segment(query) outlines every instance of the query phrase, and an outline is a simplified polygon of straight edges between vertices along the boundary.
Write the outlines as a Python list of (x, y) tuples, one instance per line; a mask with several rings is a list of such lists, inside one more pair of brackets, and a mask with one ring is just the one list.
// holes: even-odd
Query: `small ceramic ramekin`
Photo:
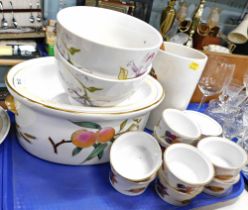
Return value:
[(216, 196), (222, 196), (226, 195), (231, 192), (233, 185), (237, 183), (240, 179), (240, 174), (237, 175), (237, 176), (232, 179), (227, 181), (223, 181), (216, 178), (215, 178), (208, 184), (204, 187), (204, 192), (211, 195)]
[(182, 188), (188, 191), (193, 191), (200, 187), (205, 185), (209, 183), (213, 179), (214, 175), (214, 168), (213, 166), (206, 156), (193, 146), (181, 143), (177, 143), (179, 144), (174, 144), (170, 146), (165, 150), (164, 155), (163, 161), (164, 173), (168, 184), (174, 188)]
[(162, 166), (158, 172), (158, 177), (162, 183), (164, 183), (168, 185), (173, 189), (178, 192), (182, 193), (183, 194), (187, 194), (189, 196), (195, 196), (201, 192), (203, 191), (203, 186), (197, 187), (199, 188), (195, 188), (189, 189), (181, 187), (183, 186), (178, 186), (175, 188), (169, 185), (163, 169)]
[(183, 113), (182, 111), (174, 109), (167, 109), (163, 111), (162, 116), (157, 126), (155, 126), (154, 131), (154, 136), (156, 136), (161, 145), (166, 147), (171, 144), (178, 143), (182, 143), (193, 144), (198, 140), (201, 135), (200, 129), (199, 128), (196, 123)]
[[(161, 149), (159, 145), (154, 137), (144, 132), (135, 132), (126, 133), (120, 136), (116, 139), (111, 147), (110, 152), (110, 163), (112, 168), (112, 172), (116, 179), (123, 180), (119, 182), (111, 181), (113, 187), (118, 191), (124, 194), (129, 195), (136, 195), (142, 193), (148, 185), (155, 177), (159, 168), (161, 167), (162, 161), (162, 153)], [(141, 188), (140, 183), (143, 183)]]
[(201, 138), (206, 137), (215, 136), (219, 136), (221, 135), (223, 130), (222, 131), (222, 126), (215, 120), (207, 115), (200, 112), (190, 110), (186, 110), (184, 111), (183, 111), (186, 115), (198, 124), (199, 129), (200, 127), (201, 134)]
[(221, 180), (227, 180), (232, 179), (237, 176), (240, 172), (240, 171), (247, 162), (247, 155), (245, 151), (240, 146), (228, 139), (220, 137), (208, 137), (199, 141), (199, 142), (197, 146), (199, 150), (207, 156), (214, 166), (215, 168), (215, 178), (217, 178)]
[(189, 204), (190, 200), (195, 197), (202, 192), (203, 188), (204, 187), (201, 187), (194, 191), (189, 192), (185, 192), (179, 191), (175, 189), (168, 184), (166, 179), (163, 174), (163, 171), (160, 169), (158, 173), (158, 178), (155, 184), (155, 188), (158, 195), (165, 201), (173, 205), (180, 206), (186, 205)]
[(117, 190), (119, 192), (126, 195), (133, 196), (139, 195), (143, 193), (152, 181), (156, 178), (157, 174), (158, 173), (155, 173), (150, 177), (146, 180), (140, 181), (132, 181), (125, 178), (121, 176), (111, 167), (111, 169), (109, 175), (109, 180), (113, 188)]

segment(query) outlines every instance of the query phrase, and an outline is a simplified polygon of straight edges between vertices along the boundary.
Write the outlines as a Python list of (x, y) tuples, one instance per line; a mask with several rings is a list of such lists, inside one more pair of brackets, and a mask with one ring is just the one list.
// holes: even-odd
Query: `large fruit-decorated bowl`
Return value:
[(141, 88), (128, 99), (114, 107), (99, 108), (95, 107), (85, 107), (81, 105), (73, 104), (69, 102), (68, 97), (59, 81), (58, 74), (58, 69), (55, 58), (51, 57), (33, 59), (14, 66), (8, 73), (6, 80), (6, 86), (14, 99), (12, 102), (10, 96), (6, 101), (8, 106), (15, 114), (18, 140), (25, 150), (40, 158), (57, 163), (74, 165), (93, 164), (103, 163), (109, 161), (109, 150), (112, 143), (118, 136), (124, 133), (135, 130), (143, 130), (146, 124), (150, 111), (159, 105), (164, 97), (164, 93), (162, 87), (156, 80), (148, 75)]

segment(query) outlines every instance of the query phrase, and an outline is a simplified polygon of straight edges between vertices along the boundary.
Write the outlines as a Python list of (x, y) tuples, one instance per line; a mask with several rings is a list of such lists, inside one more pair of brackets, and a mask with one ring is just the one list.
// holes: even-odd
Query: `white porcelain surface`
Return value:
[(5, 140), (6, 136), (7, 136), (10, 129), (10, 120), (8, 115), (5, 110), (1, 107), (0, 108), (0, 144)]
[(164, 87), (166, 98), (157, 109), (152, 112), (150, 116), (148, 121), (147, 128), (153, 130), (155, 125), (157, 124), (163, 110), (169, 108), (173, 108), (183, 110), (187, 107), (193, 94), (199, 80), (206, 64), (207, 60), (207, 56), (203, 53), (194, 49), (181, 45), (173, 43), (168, 42), (164, 42), (165, 47), (165, 51), (160, 50), (155, 59), (153, 63), (153, 67), (158, 77), (158, 79)]
[(162, 116), (157, 126), (155, 126), (154, 131), (154, 135), (159, 140), (157, 141), (162, 142), (162, 146), (167, 146), (171, 144), (177, 143), (181, 143), (194, 144), (194, 143), (200, 136), (201, 135), (200, 130), (196, 123), (190, 118), (183, 113), (182, 111), (174, 109), (167, 109), (162, 112)]
[(186, 110), (185, 109), (184, 113), (195, 122), (197, 123), (201, 131), (202, 136), (206, 136), (204, 137), (211, 136), (220, 136), (222, 133), (222, 126), (215, 120), (207, 115), (196, 111)]
[(137, 103), (135, 98), (131, 99), (115, 108), (96, 108), (74, 105), (70, 105), (62, 87), (58, 79), (58, 71), (54, 58), (41, 58), (27, 61), (17, 65), (9, 71), (6, 80), (6, 85), (9, 91), (15, 97), (15, 109), (11, 106), (15, 113), (18, 137), (21, 145), (29, 152), (34, 155), (43, 159), (58, 163), (75, 165), (103, 163), (109, 161), (109, 152), (111, 144), (119, 135), (130, 131), (143, 130), (147, 121), (150, 110), (157, 106), (163, 97), (163, 92), (158, 83), (149, 77), (150, 82), (144, 84), (143, 94), (148, 93), (150, 102), (147, 105), (146, 102)]
[(9, 90), (16, 95), (18, 95), (20, 100), (26, 102), (28, 101), (33, 102), (32, 107), (38, 108), (39, 111), (41, 107), (47, 107), (46, 111), (60, 117), (73, 115), (80, 118), (80, 117), (84, 116), (85, 119), (92, 120), (105, 120), (109, 118), (114, 119), (118, 119), (123, 116), (127, 117), (145, 113), (156, 107), (160, 103), (164, 96), (164, 93), (161, 85), (154, 79), (150, 76), (147, 76), (141, 87), (131, 96), (119, 104), (113, 107), (87, 107), (77, 104), (71, 104), (65, 91), (58, 77), (58, 68), (56, 60), (54, 57), (42, 58), (32, 59), (21, 63), (13, 67), (8, 73), (6, 81)]
[(57, 15), (57, 46), (63, 57), (75, 66), (79, 68), (89, 69), (90, 73), (106, 77), (117, 79), (119, 78), (126, 79), (138, 77), (148, 70), (148, 66), (150, 66), (156, 55), (162, 42), (162, 37), (158, 31), (147, 23), (129, 15), (115, 11), (101, 8), (84, 6), (82, 7), (76, 6), (78, 7), (71, 7), (61, 10)]
[(204, 154), (202, 153), (196, 148), (190, 145), (179, 143), (178, 144), (174, 144), (170, 146), (165, 150), (164, 155), (163, 163), (165, 174), (167, 180), (169, 185), (175, 188), (184, 186), (182, 187), (193, 190), (204, 185), (205, 185), (211, 181), (214, 175), (214, 170), (213, 166), (210, 161), (206, 158)]
[(246, 153), (240, 146), (228, 139), (220, 137), (207, 137), (199, 141), (199, 142), (197, 146), (199, 150), (205, 154), (211, 161), (215, 168), (215, 177), (219, 179), (226, 180), (231, 179), (239, 174), (242, 168), (247, 162), (247, 155)]
[(152, 181), (156, 178), (157, 173), (155, 173), (148, 179), (144, 181), (131, 181), (125, 178), (120, 175), (111, 167), (111, 170), (109, 174), (109, 180), (113, 188), (119, 192), (126, 195), (133, 196), (139, 195), (143, 193), (145, 193), (144, 192)]
[(135, 131), (137, 132), (132, 132), (126, 133), (118, 137), (113, 144), (110, 151), (110, 161), (111, 165), (118, 174), (125, 178), (129, 180), (136, 181), (141, 181), (147, 179), (157, 172), (160, 167), (162, 163), (162, 152), (159, 145), (154, 137), (144, 132), (139, 132)]
[(240, 179), (240, 174), (237, 175), (237, 176), (232, 179), (228, 181), (223, 181), (216, 178), (213, 179), (210, 183), (205, 186), (204, 191), (205, 193), (216, 196), (226, 195), (227, 193), (231, 191), (232, 186), (237, 183)]
[(166, 175), (163, 168), (161, 167), (159, 171), (158, 172), (158, 178), (160, 179), (161, 183), (163, 183), (167, 185), (174, 191), (179, 194), (181, 194), (185, 199), (185, 195), (187, 199), (189, 199), (195, 196), (200, 193), (203, 189), (203, 186), (197, 187), (199, 188), (190, 189), (184, 188), (180, 186), (178, 186), (175, 188), (169, 185), (168, 182)]
[(203, 191), (203, 187), (202, 186), (197, 189), (194, 191), (183, 192), (175, 189), (168, 184), (166, 178), (165, 178), (162, 170), (159, 170), (158, 175), (158, 180), (155, 185), (157, 185), (154, 187), (158, 188), (156, 190), (160, 197), (167, 202), (168, 202), (174, 205), (179, 205), (179, 206), (183, 205), (188, 204), (190, 200), (199, 194)]
[[(55, 47), (55, 56), (57, 60), (59, 72), (59, 77), (64, 88), (68, 95), (75, 100), (84, 105), (89, 106), (97, 106), (101, 107), (105, 106), (113, 106), (118, 104), (125, 100), (133, 94), (137, 90), (142, 87), (142, 84), (147, 77), (148, 71), (144, 74), (137, 78), (128, 80), (119, 80), (107, 79), (103, 77), (96, 76), (85, 71), (81, 71), (77, 68), (72, 65), (63, 58)], [(151, 69), (151, 65), (149, 68)]]

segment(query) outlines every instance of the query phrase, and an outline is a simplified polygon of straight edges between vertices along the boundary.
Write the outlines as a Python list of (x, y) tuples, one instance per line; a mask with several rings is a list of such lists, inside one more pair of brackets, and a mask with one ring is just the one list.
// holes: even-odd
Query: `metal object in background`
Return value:
[(35, 21), (35, 20), (32, 10), (32, 4), (31, 2), (29, 6), (31, 11), (29, 19), (30, 23), (34, 23)]
[(170, 0), (167, 7), (163, 10), (161, 17), (160, 24), (160, 32), (165, 40), (168, 40), (167, 34), (171, 28), (175, 20), (176, 16), (176, 11), (174, 7), (175, 7), (176, 0)]
[[(39, 12), (36, 17), (36, 20), (37, 22), (41, 22), (42, 21), (42, 17), (40, 12)], [(36, 4), (37, 9), (40, 9), (40, 3), (39, 0)]]
[(17, 28), (18, 26), (18, 24), (14, 15), (14, 10), (12, 1), (8, 2), (10, 3), (12, 11), (12, 21), (14, 28)]
[(2, 16), (1, 25), (3, 29), (7, 29), (8, 25), (8, 23), (5, 17), (4, 13), (3, 4), (1, 0), (0, 3), (0, 8), (2, 12)]
[(192, 47), (193, 45), (193, 36), (195, 33), (198, 25), (199, 25), (201, 17), (203, 13), (204, 8), (206, 1), (207, 0), (201, 0), (199, 5), (197, 9), (196, 9), (194, 14), (192, 18), (192, 22), (191, 26), (189, 30), (189, 39), (187, 43), (186, 42), (186, 46)]

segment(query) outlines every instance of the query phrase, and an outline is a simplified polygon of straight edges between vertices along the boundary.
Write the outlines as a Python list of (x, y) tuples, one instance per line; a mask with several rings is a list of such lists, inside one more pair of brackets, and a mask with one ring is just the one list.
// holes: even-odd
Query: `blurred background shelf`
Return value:
[(29, 39), (40, 38), (45, 38), (45, 32), (41, 31), (42, 32), (35, 32), (19, 33), (0, 33), (0, 39), (27, 39), (31, 38)]
[(3, 66), (12, 66), (17, 64), (25, 60), (26, 59), (4, 59), (0, 58), (0, 65)]

